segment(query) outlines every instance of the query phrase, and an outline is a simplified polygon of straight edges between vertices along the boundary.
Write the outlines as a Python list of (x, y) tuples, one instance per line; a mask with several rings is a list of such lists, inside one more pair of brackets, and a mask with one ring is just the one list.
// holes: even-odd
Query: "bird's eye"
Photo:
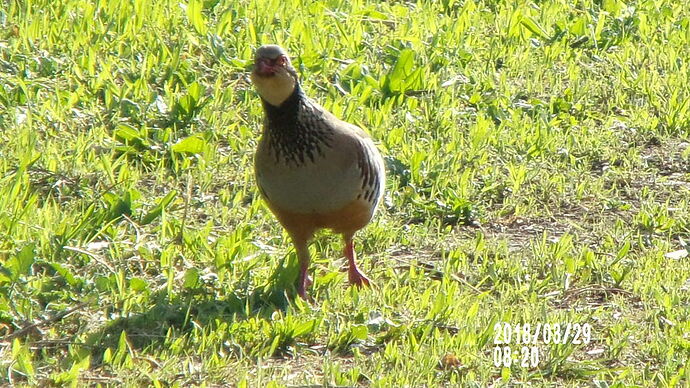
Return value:
[(281, 65), (281, 66), (286, 64), (287, 60), (285, 56), (283, 55), (282, 55), (275, 59), (277, 60), (275, 61), (277, 65)]

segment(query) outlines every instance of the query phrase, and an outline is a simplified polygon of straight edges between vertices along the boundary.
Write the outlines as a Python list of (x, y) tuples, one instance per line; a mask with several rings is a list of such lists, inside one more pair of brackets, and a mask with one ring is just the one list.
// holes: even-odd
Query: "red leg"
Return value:
[(308, 270), (310, 261), (307, 240), (293, 240), (297, 254), (299, 263), (299, 274), (297, 284), (297, 292), (299, 296), (306, 300), (307, 300), (307, 289), (312, 285), (312, 281), (308, 273)]
[(308, 263), (305, 265), (300, 262), (300, 271), (298, 280), (297, 291), (298, 295), (304, 299), (308, 301), (307, 291), (313, 284), (311, 277), (308, 273)]
[(354, 250), (354, 244), (352, 240), (352, 236), (344, 235), (344, 242), (345, 244), (344, 253), (348, 260), (348, 276), (350, 284), (360, 287), (365, 286), (370, 286), (371, 282), (369, 278), (361, 272), (357, 266), (356, 261), (356, 254)]

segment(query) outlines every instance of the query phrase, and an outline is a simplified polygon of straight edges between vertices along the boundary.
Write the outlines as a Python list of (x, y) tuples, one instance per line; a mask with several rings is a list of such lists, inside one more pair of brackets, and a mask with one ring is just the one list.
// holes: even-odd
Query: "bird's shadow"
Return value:
[(103, 363), (103, 356), (106, 349), (116, 350), (125, 332), (128, 345), (137, 350), (163, 348), (171, 330), (178, 338), (201, 326), (213, 325), (217, 322), (232, 322), (252, 317), (256, 317), (269, 320), (276, 311), (286, 313), (290, 305), (294, 303), (296, 295), (294, 284), (297, 277), (297, 267), (289, 260), (283, 260), (265, 285), (257, 287), (251, 291), (247, 291), (247, 287), (242, 287), (242, 281), (237, 282), (234, 291), (221, 299), (217, 299), (205, 286), (181, 291), (171, 298), (166, 291), (159, 291), (149, 297), (153, 304), (147, 311), (115, 319), (88, 335), (86, 342), (91, 348), (91, 362), (93, 367)]

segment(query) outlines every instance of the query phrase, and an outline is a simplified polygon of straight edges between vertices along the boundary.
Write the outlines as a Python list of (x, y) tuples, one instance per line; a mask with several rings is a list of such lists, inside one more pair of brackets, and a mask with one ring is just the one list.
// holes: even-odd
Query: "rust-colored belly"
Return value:
[(308, 239), (315, 230), (323, 228), (331, 229), (335, 232), (344, 234), (353, 233), (367, 225), (373, 216), (373, 211), (372, 206), (369, 202), (359, 199), (351, 202), (347, 205), (339, 210), (323, 213), (306, 213), (308, 214), (290, 212), (278, 208), (267, 202), (270, 209), (289, 233), (294, 237)]

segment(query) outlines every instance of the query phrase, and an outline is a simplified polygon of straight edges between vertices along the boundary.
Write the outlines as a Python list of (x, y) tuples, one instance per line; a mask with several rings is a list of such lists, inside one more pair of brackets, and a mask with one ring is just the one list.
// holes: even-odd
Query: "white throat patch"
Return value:
[(272, 105), (279, 106), (293, 93), (296, 85), (296, 80), (286, 71), (281, 71), (270, 77), (265, 77), (259, 76), (254, 73), (251, 74), (251, 79), (257, 91), (262, 98)]

